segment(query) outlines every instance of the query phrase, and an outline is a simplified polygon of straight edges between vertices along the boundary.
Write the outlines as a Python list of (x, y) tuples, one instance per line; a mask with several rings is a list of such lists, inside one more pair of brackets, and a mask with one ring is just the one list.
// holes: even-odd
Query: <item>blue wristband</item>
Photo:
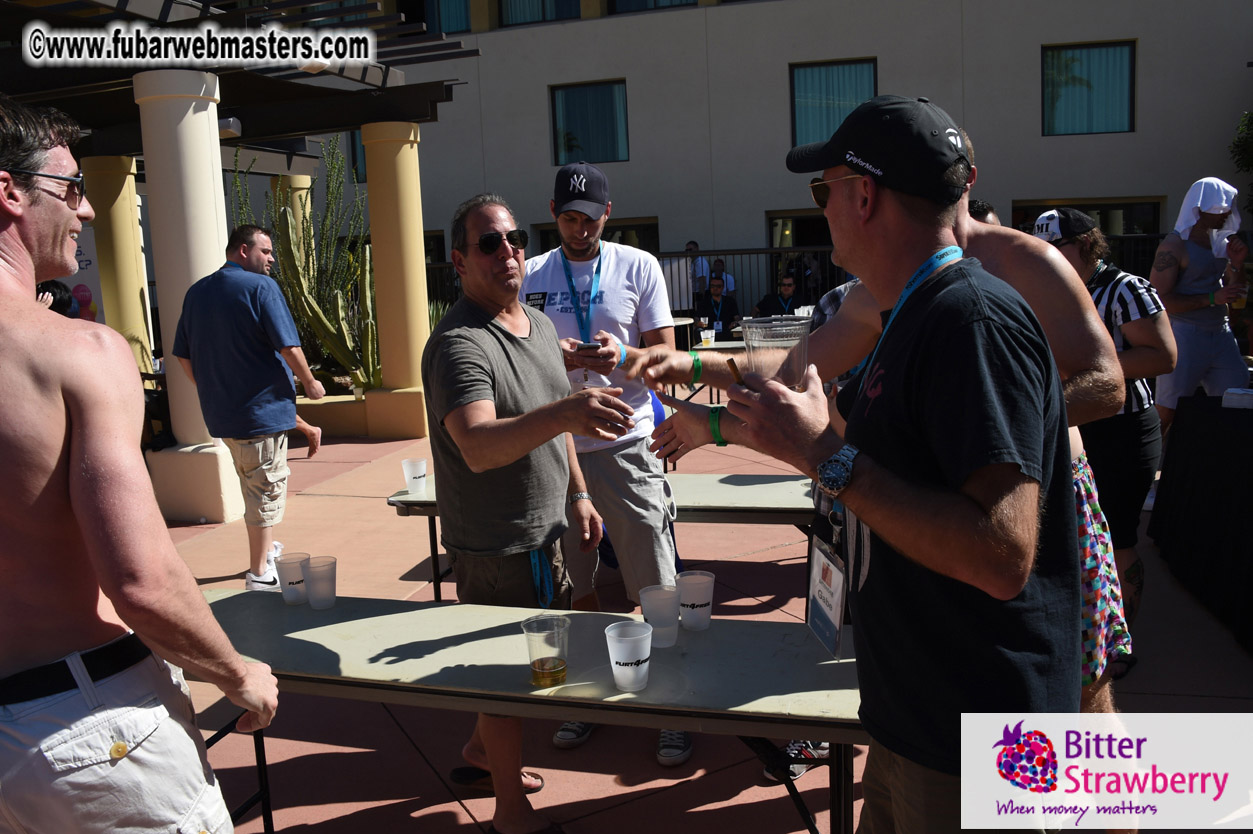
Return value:
[(621, 368), (625, 363), (627, 356), (627, 349), (624, 343), (619, 342), (620, 351), (621, 351), (620, 359), (618, 363), (614, 368)]

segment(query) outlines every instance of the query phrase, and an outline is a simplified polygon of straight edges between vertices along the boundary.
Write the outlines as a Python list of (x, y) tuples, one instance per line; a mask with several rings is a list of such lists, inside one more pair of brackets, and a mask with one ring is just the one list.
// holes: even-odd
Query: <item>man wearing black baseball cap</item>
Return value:
[[(842, 438), (829, 426), (820, 378), (811, 368), (804, 393), (750, 379), (751, 388), (732, 386), (730, 409), (747, 444), (798, 467), (844, 505), (862, 702), (861, 719), (873, 738), (864, 776), (862, 823), (871, 831), (955, 831), (960, 816), (960, 717), (963, 712), (1074, 712), (1079, 704), (1079, 565), (1062, 388), (1043, 331), (1022, 298), (957, 248), (953, 227), (971, 166), (961, 132), (945, 112), (925, 99), (880, 96), (858, 107), (827, 142), (794, 148), (786, 159), (790, 171), (821, 172), (810, 187), (832, 230), (834, 262), (860, 277), (887, 315), (880, 344), (837, 399), (848, 425)], [(933, 635), (939, 625), (952, 652), (938, 651)]]

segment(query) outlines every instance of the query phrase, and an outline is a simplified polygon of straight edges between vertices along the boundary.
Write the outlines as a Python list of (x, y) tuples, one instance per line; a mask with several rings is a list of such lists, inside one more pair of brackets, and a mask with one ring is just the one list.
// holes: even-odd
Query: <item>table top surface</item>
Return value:
[(716, 341), (707, 347), (700, 343), (691, 345), (693, 350), (708, 350), (729, 352), (746, 351), (746, 343), (742, 340), (729, 340), (727, 341)]
[(689, 326), (695, 323), (695, 319), (690, 317), (674, 317), (673, 320), (674, 327)]
[(210, 588), (205, 594), (218, 620), (242, 655), (269, 663), (281, 681), (322, 681), (331, 695), (335, 685), (373, 684), (380, 690), (410, 690), (471, 699), (493, 698), (512, 704), (542, 705), (548, 709), (593, 707), (608, 713), (640, 713), (733, 718), (746, 721), (771, 720), (824, 727), (834, 733), (860, 730), (857, 715), (860, 702), (850, 629), (840, 659), (832, 659), (804, 623), (715, 618), (707, 631), (680, 630), (677, 645), (651, 652), (649, 682), (643, 691), (627, 693), (614, 688), (604, 632), (607, 625), (640, 617), (596, 612), (560, 612), (571, 619), (567, 683), (547, 689), (533, 689), (521, 621), (537, 613), (535, 609), (342, 597), (328, 610), (286, 605), (279, 594)]
[[(702, 511), (753, 512), (791, 511), (813, 513), (812, 481), (801, 475), (695, 474), (668, 473), (667, 477), (680, 513)], [(424, 510), (434, 510), (437, 502), (436, 477), (428, 472), (425, 492), (415, 493), (402, 489), (388, 497), (387, 504), (420, 514)]]

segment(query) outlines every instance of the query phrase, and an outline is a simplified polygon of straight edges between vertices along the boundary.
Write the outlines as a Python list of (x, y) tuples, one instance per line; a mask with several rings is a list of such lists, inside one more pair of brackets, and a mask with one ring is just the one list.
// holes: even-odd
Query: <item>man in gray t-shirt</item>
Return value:
[[(605, 388), (571, 394), (552, 323), (520, 302), (519, 293), (525, 271), (526, 232), (519, 229), (504, 199), (485, 193), (463, 203), (453, 216), (451, 256), (465, 295), (437, 325), (423, 355), (422, 366), (434, 467), (439, 480), (443, 543), (451, 555), (460, 602), (525, 607), (569, 608), (569, 589), (559, 542), (566, 527), (566, 503), (572, 504), (571, 519), (582, 528), (583, 549), (592, 550), (601, 539), (601, 520), (587, 494), (570, 432), (613, 440), (633, 425), (631, 408), (618, 398), (622, 389)], [(521, 720), (480, 713), (474, 733), (461, 752), (480, 782), (490, 781), (496, 796), (494, 830), (546, 831), (549, 822), (533, 810), (526, 796), (544, 785), (537, 774), (521, 771)]]

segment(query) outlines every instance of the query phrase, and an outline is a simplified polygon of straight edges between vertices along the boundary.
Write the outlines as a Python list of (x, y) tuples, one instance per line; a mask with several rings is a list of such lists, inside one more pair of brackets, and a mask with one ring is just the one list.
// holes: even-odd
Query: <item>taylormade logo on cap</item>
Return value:
[(846, 153), (845, 160), (847, 164), (851, 166), (855, 165), (877, 176), (883, 176), (883, 171), (858, 157), (850, 151)]

